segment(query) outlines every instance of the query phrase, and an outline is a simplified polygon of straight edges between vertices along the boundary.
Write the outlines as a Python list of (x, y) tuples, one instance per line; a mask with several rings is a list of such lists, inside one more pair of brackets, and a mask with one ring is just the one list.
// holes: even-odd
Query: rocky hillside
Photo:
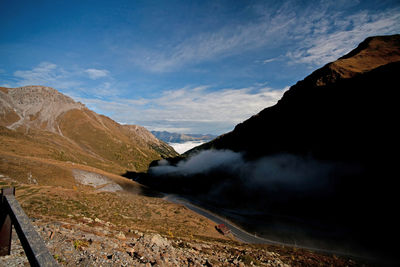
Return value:
[(51, 88), (39, 86), (28, 86), (30, 87), (10, 88), (1, 88), (0, 111), (2, 116), (1, 125), (13, 130), (18, 129), (24, 129), (37, 128), (60, 134), (62, 135), (57, 122), (57, 118), (64, 113), (74, 109), (81, 110), (85, 108), (83, 104), (73, 101), (70, 97), (66, 96)]
[[(132, 125), (121, 125), (107, 117), (98, 114), (90, 110), (80, 103), (75, 101), (52, 88), (40, 86), (27, 86), (16, 88), (1, 88), (0, 93), (0, 157), (9, 161), (4, 167), (3, 173), (11, 175), (22, 175), (21, 172), (28, 172), (20, 169), (18, 162), (33, 161), (45, 161), (67, 162), (90, 166), (116, 174), (121, 174), (128, 170), (137, 171), (146, 171), (150, 162), (154, 160), (178, 155), (173, 149), (165, 143), (159, 140), (143, 127)], [(41, 172), (34, 168), (31, 172)]]

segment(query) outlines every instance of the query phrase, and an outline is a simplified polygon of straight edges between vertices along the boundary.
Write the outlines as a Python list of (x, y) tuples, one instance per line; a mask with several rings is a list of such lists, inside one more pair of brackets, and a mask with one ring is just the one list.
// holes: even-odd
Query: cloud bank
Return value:
[(269, 106), (273, 105), (280, 99), (287, 88), (280, 90), (275, 90), (271, 88), (255, 86), (254, 87), (234, 89), (230, 88), (214, 91), (206, 86), (201, 87), (187, 87), (175, 90), (164, 91), (161, 95), (150, 98), (143, 98), (135, 100), (116, 98), (111, 101), (98, 99), (80, 98), (77, 99), (95, 110), (105, 112), (117, 121), (132, 124), (138, 124), (146, 127), (151, 130), (165, 130), (174, 132), (178, 130), (190, 133), (208, 133), (221, 134), (226, 132), (232, 130), (234, 126)]
[(263, 190), (266, 192), (273, 191), (279, 187), (284, 192), (308, 192), (321, 189), (329, 185), (334, 170), (340, 165), (336, 163), (319, 161), (310, 157), (304, 157), (287, 154), (280, 154), (266, 157), (255, 160), (246, 160), (242, 153), (235, 152), (228, 150), (205, 150), (185, 160), (180, 161), (177, 165), (170, 165), (167, 160), (161, 160), (158, 165), (150, 168), (149, 173), (155, 176), (182, 176), (186, 179), (199, 179), (198, 174), (207, 175), (214, 172), (228, 174), (230, 178), (226, 185), (228, 187), (236, 183), (240, 183), (244, 190), (249, 189)]
[(187, 151), (191, 149), (204, 143), (206, 143), (203, 141), (187, 141), (189, 142), (179, 143), (169, 143), (169, 145), (173, 147), (175, 151), (179, 153), (180, 154), (182, 154)]

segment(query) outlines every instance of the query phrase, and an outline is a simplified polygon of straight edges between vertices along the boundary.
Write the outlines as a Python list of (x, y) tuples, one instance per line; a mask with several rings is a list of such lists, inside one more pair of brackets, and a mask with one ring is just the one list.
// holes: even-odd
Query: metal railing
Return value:
[(31, 266), (59, 266), (48, 250), (43, 240), (33, 227), (27, 215), (26, 215), (15, 197), (15, 188), (5, 188), (1, 189), (0, 200), (0, 256), (10, 255), (11, 248), (12, 226), (13, 225), (26, 255)]

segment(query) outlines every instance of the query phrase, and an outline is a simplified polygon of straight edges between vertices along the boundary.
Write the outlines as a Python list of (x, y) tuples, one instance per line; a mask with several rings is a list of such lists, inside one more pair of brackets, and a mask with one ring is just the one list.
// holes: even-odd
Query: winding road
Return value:
[(247, 243), (260, 244), (267, 244), (286, 245), (290, 245), (288, 244), (279, 242), (255, 236), (249, 233), (230, 222), (209, 211), (195, 205), (185, 200), (174, 195), (166, 195), (163, 199), (174, 203), (183, 205), (189, 209), (213, 221), (217, 224), (225, 224), (230, 230), (234, 237), (240, 241)]
[(247, 243), (256, 244), (268, 244), (300, 248), (310, 250), (317, 252), (347, 256), (351, 256), (356, 258), (360, 258), (360, 256), (347, 253), (339, 251), (335, 251), (324, 249), (299, 245), (295, 244), (285, 243), (264, 238), (256, 236), (242, 229), (225, 219), (207, 210), (193, 204), (186, 200), (179, 197), (175, 195), (168, 194), (162, 198), (173, 203), (184, 205), (187, 208), (211, 220), (217, 224), (225, 224), (231, 231), (234, 237), (240, 241)]

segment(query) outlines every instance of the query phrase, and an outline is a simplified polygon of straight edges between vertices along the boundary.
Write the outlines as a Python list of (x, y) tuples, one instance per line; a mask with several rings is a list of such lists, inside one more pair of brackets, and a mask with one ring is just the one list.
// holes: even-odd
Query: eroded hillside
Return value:
[[(98, 114), (86, 108), (83, 104), (79, 103), (51, 88), (40, 86), (28, 86), (16, 88), (0, 88), (0, 154), (4, 163), (1, 171), (9, 175), (18, 175), (27, 177), (30, 173), (34, 173), (39, 181), (46, 178), (40, 173), (46, 173), (45, 169), (57, 170), (62, 177), (70, 171), (60, 168), (58, 162), (70, 162), (93, 167), (116, 174), (121, 174), (128, 170), (145, 172), (150, 162), (154, 160), (177, 155), (173, 148), (156, 138), (143, 127), (132, 125), (121, 125), (107, 117)], [(37, 162), (49, 167), (39, 169)], [(21, 162), (25, 163), (22, 167)]]

